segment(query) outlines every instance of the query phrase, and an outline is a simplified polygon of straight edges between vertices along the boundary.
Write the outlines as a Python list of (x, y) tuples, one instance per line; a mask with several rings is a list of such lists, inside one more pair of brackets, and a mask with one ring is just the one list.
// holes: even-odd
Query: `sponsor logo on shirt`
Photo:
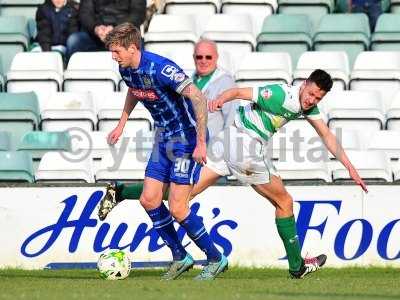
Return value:
[(140, 100), (147, 100), (151, 101), (158, 100), (159, 98), (155, 91), (153, 90), (133, 89), (131, 88), (130, 91), (132, 95), (136, 98)]
[(171, 80), (174, 80), (174, 76), (177, 72), (179, 70), (175, 67), (170, 65), (165, 65), (161, 72), (161, 74), (165, 76)]
[(144, 75), (143, 78), (143, 82), (146, 88), (151, 88), (152, 84), (152, 82), (149, 76)]
[(272, 95), (272, 91), (270, 89), (266, 88), (266, 89), (261, 90), (261, 96), (265, 99), (269, 99)]

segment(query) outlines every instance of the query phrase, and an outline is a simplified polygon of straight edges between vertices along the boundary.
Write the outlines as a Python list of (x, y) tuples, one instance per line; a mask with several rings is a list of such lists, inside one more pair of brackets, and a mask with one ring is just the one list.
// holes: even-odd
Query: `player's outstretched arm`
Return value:
[(182, 95), (190, 99), (193, 105), (196, 117), (196, 126), (197, 138), (196, 147), (194, 150), (192, 155), (193, 159), (199, 163), (204, 164), (206, 163), (206, 143), (207, 123), (207, 119), (208, 115), (207, 110), (207, 100), (198, 88), (192, 83), (183, 88)]
[(211, 100), (208, 104), (208, 108), (210, 112), (213, 112), (221, 109), (224, 104), (224, 103), (238, 99), (252, 101), (253, 97), (253, 89), (251, 88), (232, 88), (227, 90), (220, 94), (217, 98), (212, 101)]
[(348, 171), (350, 176), (355, 182), (357, 184), (366, 192), (369, 192), (366, 185), (359, 175), (357, 171), (350, 161), (345, 152), (337, 140), (335, 135), (330, 131), (328, 127), (322, 119), (312, 120), (314, 119), (307, 119), (309, 122), (315, 129), (330, 152), (345, 166)]
[(108, 143), (112, 145), (116, 143), (121, 135), (122, 135), (123, 131), (124, 128), (129, 116), (136, 105), (138, 101), (132, 94), (131, 92), (131, 88), (129, 88), (127, 93), (123, 110), (118, 124), (117, 127), (110, 132), (107, 138)]

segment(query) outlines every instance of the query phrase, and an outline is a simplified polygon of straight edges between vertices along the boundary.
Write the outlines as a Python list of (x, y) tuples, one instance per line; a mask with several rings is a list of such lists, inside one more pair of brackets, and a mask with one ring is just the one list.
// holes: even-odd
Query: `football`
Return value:
[(128, 256), (124, 251), (117, 249), (110, 249), (100, 255), (97, 265), (97, 269), (98, 269), (100, 273), (100, 277), (107, 280), (119, 280), (128, 277), (131, 269), (131, 262)]

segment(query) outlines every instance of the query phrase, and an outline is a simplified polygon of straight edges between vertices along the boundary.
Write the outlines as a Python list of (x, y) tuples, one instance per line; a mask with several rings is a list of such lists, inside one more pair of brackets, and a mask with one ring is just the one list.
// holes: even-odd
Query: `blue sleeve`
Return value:
[(181, 95), (182, 90), (192, 82), (191, 78), (185, 74), (183, 70), (179, 66), (173, 62), (167, 59), (166, 59), (157, 65), (156, 71), (158, 81), (160, 82), (162, 86), (167, 87), (175, 91)]

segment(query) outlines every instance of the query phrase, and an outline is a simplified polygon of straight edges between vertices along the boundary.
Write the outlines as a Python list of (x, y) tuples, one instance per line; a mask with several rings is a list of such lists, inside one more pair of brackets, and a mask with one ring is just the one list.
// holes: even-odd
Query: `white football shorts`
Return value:
[(244, 131), (233, 126), (230, 127), (220, 132), (217, 136), (210, 140), (207, 151), (207, 162), (206, 166), (213, 171), (222, 176), (234, 175), (239, 181), (245, 184), (254, 185), (269, 183), (271, 175), (279, 175), (272, 162), (266, 155), (266, 144), (261, 143), (260, 141), (252, 137)]

